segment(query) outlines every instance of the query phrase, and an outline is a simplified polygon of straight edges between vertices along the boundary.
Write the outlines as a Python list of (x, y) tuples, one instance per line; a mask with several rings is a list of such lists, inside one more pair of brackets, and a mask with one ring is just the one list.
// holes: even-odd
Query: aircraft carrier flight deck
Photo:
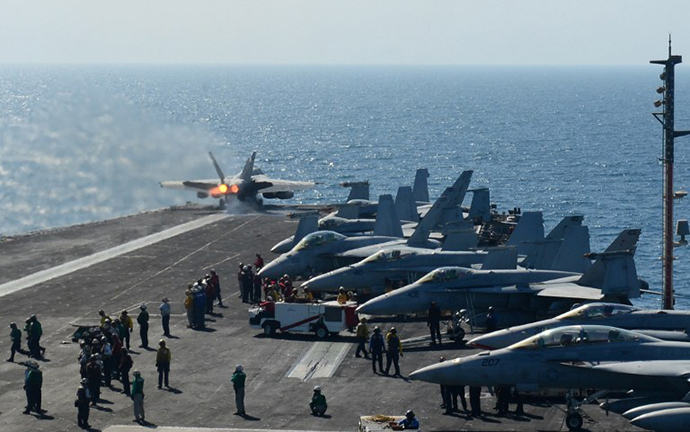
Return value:
[[(101, 308), (113, 316), (126, 308), (135, 319), (141, 303), (147, 303), (150, 315), (149, 346), (156, 347), (162, 336), (158, 307), (163, 297), (169, 297), (172, 308), (171, 338), (165, 338), (172, 353), (170, 388), (156, 389), (155, 350), (139, 348), (140, 340), (136, 323), (132, 336), (131, 351), (135, 369), (140, 370), (145, 381), (146, 426), (132, 424), (132, 400), (123, 394), (121, 382), (113, 380), (113, 389), (103, 388), (99, 407), (90, 409), (91, 430), (122, 431), (154, 429), (182, 431), (191, 427), (213, 430), (264, 430), (357, 431), (360, 415), (402, 415), (410, 408), (417, 414), (423, 431), (497, 430), (566, 431), (562, 400), (527, 399), (524, 416), (496, 416), (495, 398), (483, 389), (482, 400), (483, 417), (475, 418), (462, 411), (444, 416), (438, 386), (409, 380), (406, 375), (445, 356), (449, 359), (478, 351), (449, 344), (430, 347), (425, 320), (371, 319), (368, 328), (396, 326), (403, 341), (402, 378), (372, 373), (370, 360), (355, 357), (356, 337), (347, 331), (320, 341), (312, 334), (279, 334), (271, 338), (249, 327), (247, 308), (238, 297), (237, 271), (239, 262), (252, 263), (257, 252), (268, 262), (275, 257), (269, 251), (274, 244), (294, 233), (297, 222), (285, 217), (286, 210), (271, 208), (266, 212), (232, 216), (211, 207), (188, 206), (144, 213), (101, 222), (44, 231), (0, 239), (0, 314), (5, 329), (0, 341), (1, 355), (10, 355), (9, 323), (13, 321), (22, 329), (26, 318), (35, 313), (43, 326), (42, 344), (46, 349), (45, 360), (38, 362), (43, 373), (42, 404), (45, 415), (24, 415), (25, 395), (23, 384), (25, 367), (18, 363), (29, 358), (19, 353), (14, 362), (0, 363), (0, 431), (78, 431), (74, 401), (79, 382), (78, 343), (71, 340), (77, 325), (97, 325)], [(206, 318), (206, 331), (188, 329), (183, 303), (187, 285), (212, 270), (219, 272), (224, 306)], [(583, 407), (587, 415), (583, 431), (640, 431), (617, 413), (608, 414), (594, 404)], [(237, 363), (246, 371), (246, 417), (235, 416), (234, 394), (230, 378)], [(320, 386), (329, 401), (326, 417), (311, 416), (308, 403), (315, 385)]]

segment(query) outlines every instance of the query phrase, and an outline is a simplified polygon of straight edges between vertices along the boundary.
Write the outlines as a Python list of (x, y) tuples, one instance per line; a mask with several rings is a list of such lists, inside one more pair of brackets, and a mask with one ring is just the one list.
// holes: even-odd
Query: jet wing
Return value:
[(575, 284), (570, 285), (566, 284), (545, 288), (538, 287), (533, 284), (531, 285), (512, 285), (500, 286), (468, 287), (459, 287), (456, 289), (441, 288), (431, 291), (438, 294), (448, 293), (449, 294), (455, 294), (459, 291), (464, 291), (470, 293), (511, 294), (530, 294), (542, 297), (594, 300), (601, 300), (602, 296), (600, 290), (592, 288), (583, 287)]
[(557, 284), (546, 284), (533, 286), (534, 290), (538, 290), (537, 296), (542, 297), (547, 297), (562, 298), (598, 301), (602, 300), (604, 296), (600, 290), (596, 288), (586, 287), (573, 283), (561, 283)]
[(179, 181), (166, 181), (160, 182), (160, 186), (164, 188), (177, 189), (185, 190), (188, 189), (206, 192), (213, 188), (218, 186), (219, 182), (216, 178), (215, 180), (201, 180)]
[(273, 193), (291, 191), (311, 189), (315, 187), (315, 183), (311, 182), (293, 181), (274, 179), (269, 178), (264, 175), (258, 175), (256, 176), (252, 176), (252, 181), (262, 185), (262, 187), (256, 189), (263, 193)]
[(520, 286), (516, 285), (508, 285), (506, 286), (494, 286), (474, 287), (470, 288), (464, 287), (458, 287), (454, 289), (442, 288), (432, 289), (428, 291), (437, 294), (447, 293), (448, 294), (457, 295), (458, 291), (473, 293), (507, 294), (535, 294), (538, 292), (529, 286), (525, 285)]

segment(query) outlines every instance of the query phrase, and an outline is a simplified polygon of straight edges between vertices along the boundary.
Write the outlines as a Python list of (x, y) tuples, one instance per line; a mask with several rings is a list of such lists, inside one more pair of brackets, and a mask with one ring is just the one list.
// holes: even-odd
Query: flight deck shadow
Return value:
[(158, 425), (148, 421), (144, 420), (143, 419), (140, 423), (139, 421), (140, 426), (147, 428), (151, 428), (153, 429), (158, 428)]
[(105, 407), (98, 405), (93, 405), (89, 408), (104, 412), (113, 412), (113, 410), (111, 408)]
[(194, 328), (195, 331), (204, 332), (210, 333), (218, 331), (214, 328), (204, 326), (206, 327), (202, 328)]
[(428, 344), (416, 345), (410, 346), (406, 344), (403, 345), (405, 352), (423, 352), (444, 351), (451, 350), (455, 351), (462, 350), (472, 350), (473, 348), (468, 347), (463, 344), (453, 344), (449, 343), (432, 345), (427, 343)]
[(253, 337), (257, 338), (276, 339), (280, 340), (307, 341), (315, 342), (319, 341), (330, 342), (346, 342), (355, 344), (358, 343), (354, 334), (339, 335), (329, 336), (321, 340), (312, 333), (277, 333), (272, 336), (268, 336), (262, 333), (258, 333)]
[(165, 387), (161, 390), (164, 390), (174, 394), (181, 394), (184, 392), (180, 390), (179, 389), (168, 386), (169, 387)]
[(245, 420), (252, 421), (260, 421), (261, 419), (257, 417), (255, 417), (245, 413), (245, 414), (238, 415), (241, 417)]

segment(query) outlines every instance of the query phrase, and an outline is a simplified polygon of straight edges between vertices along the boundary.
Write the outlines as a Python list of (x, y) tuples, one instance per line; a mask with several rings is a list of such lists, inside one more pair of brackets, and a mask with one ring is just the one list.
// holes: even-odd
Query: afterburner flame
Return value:
[(235, 184), (229, 185), (222, 183), (209, 191), (209, 194), (214, 198), (219, 198), (226, 195), (237, 194), (239, 191), (239, 187)]

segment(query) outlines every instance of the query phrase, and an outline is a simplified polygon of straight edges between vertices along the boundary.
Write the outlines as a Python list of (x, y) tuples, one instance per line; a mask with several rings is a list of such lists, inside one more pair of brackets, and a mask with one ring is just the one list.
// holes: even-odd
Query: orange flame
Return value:
[(217, 198), (225, 195), (236, 194), (239, 192), (239, 188), (237, 184), (228, 185), (223, 183), (211, 189), (209, 193), (212, 197)]

